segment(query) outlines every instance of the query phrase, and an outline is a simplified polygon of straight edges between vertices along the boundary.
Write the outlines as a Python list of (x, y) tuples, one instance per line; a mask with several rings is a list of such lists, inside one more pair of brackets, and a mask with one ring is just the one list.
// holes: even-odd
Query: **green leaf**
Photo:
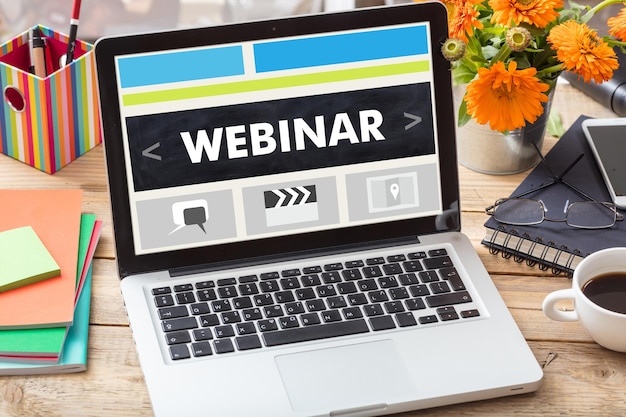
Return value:
[(463, 100), (460, 105), (459, 108), (457, 123), (458, 127), (461, 127), (465, 125), (471, 118), (467, 112), (467, 106), (465, 100)]
[(549, 115), (547, 126), (547, 130), (550, 135), (559, 139), (565, 132), (560, 116), (557, 112), (551, 111)]

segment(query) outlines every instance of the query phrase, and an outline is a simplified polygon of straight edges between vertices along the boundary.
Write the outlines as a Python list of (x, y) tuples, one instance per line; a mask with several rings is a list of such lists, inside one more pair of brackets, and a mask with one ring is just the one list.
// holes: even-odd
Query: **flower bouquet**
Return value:
[(600, 37), (587, 23), (599, 10), (616, 3), (626, 4), (625, 0), (605, 0), (594, 7), (570, 3), (568, 8), (564, 8), (563, 0), (444, 0), (449, 12), (449, 37), (442, 46), (442, 51), (451, 64), (455, 84), (466, 84), (466, 91), (459, 109), (458, 125), (462, 126), (472, 118), (479, 124), (488, 124), (493, 131), (506, 132), (534, 123), (544, 111), (544, 107), (560, 73), (565, 70), (574, 72), (586, 82), (594, 81), (600, 83), (611, 79), (614, 70), (618, 68), (618, 60), (614, 48), (619, 47), (626, 52), (626, 6), (615, 16), (608, 19), (609, 37)]

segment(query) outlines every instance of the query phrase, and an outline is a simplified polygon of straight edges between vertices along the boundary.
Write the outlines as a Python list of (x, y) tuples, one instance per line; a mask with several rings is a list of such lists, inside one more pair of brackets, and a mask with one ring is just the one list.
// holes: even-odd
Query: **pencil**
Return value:
[(75, 49), (77, 36), (77, 31), (79, 23), (79, 19), (81, 3), (81, 0), (74, 0), (73, 3), (72, 13), (70, 21), (70, 29), (66, 59), (65, 65), (71, 63), (74, 58)]

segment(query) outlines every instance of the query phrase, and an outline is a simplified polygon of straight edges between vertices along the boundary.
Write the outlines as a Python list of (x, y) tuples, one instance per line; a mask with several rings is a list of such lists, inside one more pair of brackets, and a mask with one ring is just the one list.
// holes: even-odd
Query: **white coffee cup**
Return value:
[[(560, 290), (548, 294), (543, 303), (543, 312), (550, 318), (557, 321), (574, 321), (579, 320), (583, 326), (594, 340), (605, 348), (620, 352), (626, 352), (626, 314), (620, 313), (603, 308), (592, 301), (583, 293), (582, 289), (587, 282), (593, 278), (612, 272), (626, 273), (626, 247), (617, 247), (601, 250), (593, 253), (584, 258), (574, 270), (571, 289)], [(556, 303), (566, 300), (574, 300), (574, 310), (566, 311), (557, 309)]]

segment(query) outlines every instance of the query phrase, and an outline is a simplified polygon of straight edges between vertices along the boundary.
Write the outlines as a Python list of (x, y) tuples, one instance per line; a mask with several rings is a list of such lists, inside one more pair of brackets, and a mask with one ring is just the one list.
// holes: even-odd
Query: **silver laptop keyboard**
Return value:
[(343, 336), (466, 319), (481, 316), (477, 308), (464, 308), (472, 299), (445, 249), (424, 251), (292, 269), (214, 280), (207, 280), (154, 288), (152, 292), (171, 360), (178, 360)]

